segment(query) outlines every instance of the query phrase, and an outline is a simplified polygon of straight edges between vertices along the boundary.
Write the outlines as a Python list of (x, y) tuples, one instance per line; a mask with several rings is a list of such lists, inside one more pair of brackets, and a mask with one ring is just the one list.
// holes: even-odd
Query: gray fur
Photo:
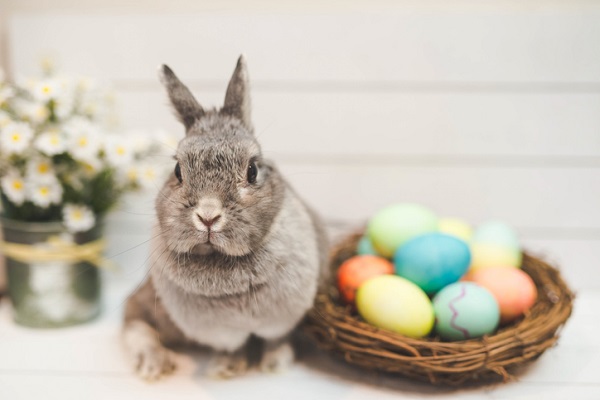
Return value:
[(177, 117), (184, 125), (187, 131), (196, 121), (204, 115), (204, 111), (186, 86), (182, 84), (178, 78), (168, 66), (163, 65), (159, 67), (159, 77), (164, 86), (167, 88), (168, 95)]
[[(248, 77), (245, 60), (241, 57), (229, 84), (224, 109), (204, 111), (189, 92), (168, 67), (163, 67), (163, 79), (171, 100), (186, 128), (187, 136), (180, 142), (175, 156), (181, 168), (182, 184), (173, 174), (166, 182), (156, 200), (158, 221), (151, 255), (151, 280), (129, 300), (125, 330), (136, 320), (142, 320), (154, 328), (161, 339), (181, 336), (186, 341), (209, 346), (219, 351), (237, 355), (252, 334), (268, 342), (264, 369), (271, 370), (288, 362), (291, 358), (286, 338), (313, 304), (319, 283), (325, 278), (327, 246), (323, 228), (316, 214), (307, 207), (285, 181), (273, 163), (263, 158), (249, 118), (250, 108)], [(247, 170), (252, 161), (256, 162), (258, 173), (256, 184), (247, 183)], [(219, 371), (239, 370), (238, 361), (220, 367)], [(142, 300), (149, 290), (155, 295), (157, 305)], [(164, 312), (162, 316), (147, 316), (152, 307)], [(217, 219), (209, 229), (201, 217)]]
[(248, 129), (252, 130), (250, 91), (249, 78), (245, 58), (243, 55), (239, 57), (238, 62), (227, 89), (223, 108), (222, 108), (221, 112), (235, 117), (243, 123)]

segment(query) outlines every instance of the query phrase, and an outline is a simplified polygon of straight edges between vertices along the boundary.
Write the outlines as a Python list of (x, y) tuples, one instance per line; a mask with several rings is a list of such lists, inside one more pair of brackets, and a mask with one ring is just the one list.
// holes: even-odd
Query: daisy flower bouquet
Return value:
[(32, 222), (61, 221), (70, 232), (82, 232), (91, 229), (97, 220), (113, 208), (123, 194), (147, 186), (153, 187), (157, 173), (152, 164), (145, 162), (148, 155), (157, 153), (156, 143), (161, 143), (161, 139), (144, 132), (117, 133), (114, 129), (114, 117), (111, 92), (87, 78), (75, 78), (59, 77), (49, 73), (41, 79), (28, 79), (17, 85), (10, 85), (0, 76), (0, 188), (4, 218)]
[[(63, 326), (89, 319), (98, 312), (97, 296), (99, 280), (96, 266), (104, 265), (102, 257), (101, 221), (126, 193), (147, 187), (155, 187), (158, 173), (153, 163), (148, 162), (148, 156), (160, 152), (166, 140), (171, 144), (173, 139), (162, 133), (134, 132), (119, 133), (115, 128), (114, 110), (111, 92), (91, 79), (58, 76), (48, 67), (40, 79), (26, 79), (14, 84), (8, 84), (0, 70), (0, 173), (1, 223), (4, 235), (0, 248), (6, 259), (9, 293), (12, 299), (17, 321), (32, 326)], [(82, 283), (74, 279), (87, 277)], [(86, 295), (92, 301), (85, 304)]]

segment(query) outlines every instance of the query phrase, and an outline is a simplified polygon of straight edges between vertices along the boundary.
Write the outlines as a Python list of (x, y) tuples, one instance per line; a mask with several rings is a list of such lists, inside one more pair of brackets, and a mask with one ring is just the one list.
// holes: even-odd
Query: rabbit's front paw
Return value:
[(175, 369), (175, 364), (172, 359), (172, 355), (168, 350), (161, 346), (152, 346), (148, 347), (140, 348), (134, 355), (136, 373), (142, 378), (148, 381), (155, 381), (162, 377), (173, 373)]
[(286, 341), (275, 346), (267, 345), (260, 364), (260, 368), (263, 372), (276, 373), (287, 370), (293, 362), (295, 357), (293, 348), (289, 342)]
[(209, 363), (207, 370), (207, 375), (214, 379), (227, 379), (243, 375), (248, 371), (248, 361), (245, 353), (239, 351), (234, 353), (219, 353), (214, 356)]

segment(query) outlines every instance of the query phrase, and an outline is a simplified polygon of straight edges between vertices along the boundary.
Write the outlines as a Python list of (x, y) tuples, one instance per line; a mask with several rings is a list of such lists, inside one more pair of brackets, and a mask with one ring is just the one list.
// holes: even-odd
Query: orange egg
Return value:
[(394, 270), (393, 264), (389, 261), (381, 257), (369, 255), (358, 255), (347, 260), (339, 267), (337, 275), (338, 283), (338, 287), (343, 299), (348, 303), (354, 303), (357, 289), (366, 281), (377, 276), (387, 274), (392, 274)]
[(528, 274), (517, 268), (492, 267), (482, 269), (469, 272), (462, 280), (475, 282), (489, 290), (497, 300), (500, 308), (501, 318), (501, 323), (506, 323), (514, 320), (521, 316), (525, 312), (534, 304), (537, 297), (537, 290), (535, 284)]

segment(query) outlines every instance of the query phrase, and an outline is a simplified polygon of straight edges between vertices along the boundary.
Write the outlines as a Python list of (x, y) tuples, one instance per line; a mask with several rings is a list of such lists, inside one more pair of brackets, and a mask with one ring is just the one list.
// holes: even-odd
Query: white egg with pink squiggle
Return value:
[(498, 326), (500, 318), (500, 313), (498, 303), (490, 291), (474, 283), (468, 282), (459, 282), (450, 285), (441, 290), (433, 299), (433, 305), (436, 317), (435, 329), (439, 336), (446, 340), (466, 340), (480, 337), (494, 332)]

